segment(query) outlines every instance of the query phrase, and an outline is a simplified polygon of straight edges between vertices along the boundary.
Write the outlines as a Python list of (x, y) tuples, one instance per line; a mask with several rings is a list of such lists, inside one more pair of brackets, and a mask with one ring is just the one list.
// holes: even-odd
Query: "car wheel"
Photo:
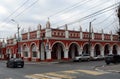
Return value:
[(80, 62), (83, 60), (79, 59), (79, 63)]
[(14, 64), (12, 62), (10, 66), (12, 67), (10, 68), (14, 68)]
[(87, 59), (87, 61), (90, 61), (90, 59)]
[(6, 64), (6, 67), (9, 68), (9, 66), (10, 65)]
[(25, 67), (23, 66), (25, 65), (21, 65), (21, 68)]
[(13, 68), (16, 68), (17, 66), (18, 65), (13, 65)]
[(106, 62), (106, 65), (109, 65), (110, 63), (111, 62)]

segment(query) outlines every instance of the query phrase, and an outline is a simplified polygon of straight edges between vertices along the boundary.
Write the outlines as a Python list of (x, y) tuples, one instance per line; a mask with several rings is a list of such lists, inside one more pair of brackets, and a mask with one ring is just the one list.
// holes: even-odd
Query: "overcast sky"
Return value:
[[(92, 26), (95, 32), (100, 32), (102, 28), (107, 33), (111, 31), (115, 32), (115, 31), (118, 26), (118, 19), (116, 15), (116, 9), (113, 9), (109, 11), (105, 12), (102, 13), (85, 20), (81, 20), (75, 23), (72, 23), (71, 25), (70, 23), (80, 19), (88, 15), (103, 9), (112, 5), (120, 1), (120, 0), (0, 0), (0, 38), (4, 38), (12, 36), (17, 32), (17, 23), (20, 25), (21, 29), (26, 29), (30, 27), (33, 29), (36, 29), (38, 24), (41, 24), (44, 29), (45, 27), (45, 25), (48, 20), (48, 16), (51, 23), (51, 27), (54, 28), (56, 28), (61, 26), (65, 24), (69, 24), (68, 27), (69, 29), (74, 30), (79, 30), (80, 25), (83, 29), (83, 31), (86, 31), (86, 28), (88, 31), (89, 26), (89, 22), (93, 20), (93, 19), (97, 19), (93, 22), (92, 21)], [(13, 19), (16, 21), (16, 23), (10, 20)]]

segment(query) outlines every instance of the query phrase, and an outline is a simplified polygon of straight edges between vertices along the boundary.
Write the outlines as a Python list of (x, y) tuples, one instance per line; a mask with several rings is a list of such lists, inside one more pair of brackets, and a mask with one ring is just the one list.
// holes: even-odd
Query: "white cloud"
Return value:
[[(15, 24), (12, 24), (11, 26), (11, 22), (9, 22), (11, 18), (16, 19), (14, 20), (18, 21), (22, 28), (25, 28), (30, 26), (35, 27), (40, 23), (44, 27), (47, 20), (47, 16), (48, 18), (51, 14), (52, 15), (54, 16), (50, 17), (50, 21), (53, 26), (56, 22), (56, 25), (53, 27), (58, 27), (58, 25), (65, 25), (63, 24), (68, 23), (81, 18), (104, 8), (111, 5), (115, 3), (115, 1), (113, 0), (40, 0), (35, 4), (29, 8), (24, 12), (18, 17), (14, 17), (17, 15), (21, 12), (31, 4), (37, 0), (29, 0), (25, 6), (21, 7), (19, 11), (15, 12), (15, 14), (8, 18), (4, 23), (5, 24), (1, 23), (0, 28), (0, 33), (4, 31), (4, 32), (8, 32), (10, 28), (15, 30), (9, 31), (14, 33), (16, 32), (16, 28)], [(15, 9), (16, 9), (26, 1), (27, 0), (0, 0), (0, 22), (1, 22), (11, 13), (15, 11)], [(80, 22), (80, 23), (77, 24), (81, 24), (82, 28), (87, 29), (90, 21), (92, 21), (90, 20), (96, 18), (98, 19), (94, 22), (96, 23), (101, 21), (105, 19), (109, 13), (105, 13), (100, 16), (103, 18), (93, 17), (91, 18)], [(77, 3), (80, 2), (79, 6), (72, 9), (70, 7), (70, 10), (65, 12), (60, 12), (62, 13), (56, 14), (56, 13), (63, 10), (68, 7), (72, 6), (72, 5)], [(109, 25), (112, 20), (107, 20), (103, 23), (101, 23), (100, 28), (100, 29), (105, 27), (109, 22)], [(76, 26), (70, 26), (70, 28), (73, 28), (78, 25), (75, 25)], [(108, 28), (110, 29), (104, 29), (106, 30), (110, 30), (113, 28)], [(86, 2), (83, 4), (81, 3)], [(110, 19), (112, 19), (111, 17)], [(1, 33), (0, 35), (1, 37)]]
[(0, 14), (2, 15), (5, 14), (3, 15), (7, 14), (7, 9), (4, 7), (0, 5)]

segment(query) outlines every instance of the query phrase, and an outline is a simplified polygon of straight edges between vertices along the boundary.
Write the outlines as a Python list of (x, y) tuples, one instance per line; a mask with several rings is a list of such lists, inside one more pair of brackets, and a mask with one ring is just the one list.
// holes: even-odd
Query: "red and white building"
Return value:
[[(28, 28), (28, 32), (24, 32), (24, 30), (22, 30), (20, 43), (19, 41), (18, 43), (15, 35), (14, 38), (8, 38), (7, 41), (7, 45), (3, 40), (2, 45), (0, 51), (1, 59), (7, 59), (8, 55), (10, 57), (16, 57), (20, 56), (21, 57), (26, 61), (46, 61), (63, 60), (68, 60), (72, 59), (76, 56), (80, 54), (84, 53), (88, 54), (89, 46), (89, 41), (88, 43), (89, 36), (89, 32), (83, 32), (81, 26), (79, 31), (69, 30), (67, 25), (65, 25), (65, 29), (54, 29), (50, 27), (50, 22), (48, 21), (45, 29), (41, 29), (41, 25), (38, 25), (37, 30), (32, 31), (29, 29)], [(118, 39), (118, 35), (116, 34), (112, 34), (112, 32), (109, 34), (104, 33), (103, 29), (101, 32), (102, 33), (94, 33), (93, 29), (92, 31), (91, 34), (91, 44), (90, 53), (91, 57), (97, 57), (95, 56), (100, 55), (104, 56), (108, 54), (120, 54), (120, 42)], [(19, 52), (18, 50), (19, 47)]]

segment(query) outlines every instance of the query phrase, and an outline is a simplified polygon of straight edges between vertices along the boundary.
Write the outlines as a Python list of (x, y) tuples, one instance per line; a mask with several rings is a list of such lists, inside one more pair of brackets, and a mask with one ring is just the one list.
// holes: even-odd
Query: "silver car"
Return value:
[(75, 57), (74, 60), (75, 61), (80, 62), (81, 61), (85, 61), (83, 60), (89, 61), (91, 57), (90, 56), (89, 54), (82, 54), (80, 55)]

